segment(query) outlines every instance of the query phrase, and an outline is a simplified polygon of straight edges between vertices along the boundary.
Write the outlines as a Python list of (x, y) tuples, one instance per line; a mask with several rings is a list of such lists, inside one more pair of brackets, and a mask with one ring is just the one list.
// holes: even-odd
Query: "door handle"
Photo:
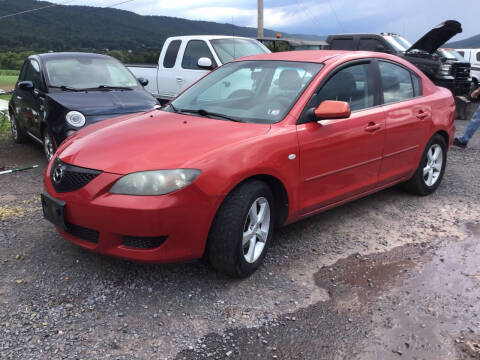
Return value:
[(428, 113), (421, 110), (417, 113), (416, 117), (421, 120), (423, 120), (429, 116), (429, 114)]
[(380, 129), (381, 128), (381, 124), (373, 123), (375, 122), (371, 122), (365, 127), (365, 131), (370, 132), (374, 132)]
[(180, 83), (183, 82), (183, 78), (181, 77), (176, 77), (176, 81)]

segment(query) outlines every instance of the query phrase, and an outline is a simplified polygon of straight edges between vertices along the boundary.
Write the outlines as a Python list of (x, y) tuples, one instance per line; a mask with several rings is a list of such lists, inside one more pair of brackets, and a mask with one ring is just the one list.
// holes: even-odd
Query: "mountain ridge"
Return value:
[[(175, 17), (151, 15), (140, 15), (129, 11), (117, 9), (74, 5), (59, 5), (7, 18), (0, 20), (0, 49), (7, 50), (40, 50), (65, 51), (88, 49), (106, 49), (133, 50), (160, 49), (165, 39), (171, 36), (188, 35), (232, 35), (250, 37), (256, 37), (257, 32), (256, 28), (244, 27), (226, 23), (218, 23), (209, 21), (191, 20)], [(0, 0), (0, 14), (11, 14), (53, 4), (45, 1), (23, 0)], [(296, 34), (296, 36), (305, 39), (319, 40), (325, 38), (317, 35)], [(264, 29), (265, 36), (275, 36), (278, 31)], [(293, 34), (283, 33), (283, 37), (293, 37)]]

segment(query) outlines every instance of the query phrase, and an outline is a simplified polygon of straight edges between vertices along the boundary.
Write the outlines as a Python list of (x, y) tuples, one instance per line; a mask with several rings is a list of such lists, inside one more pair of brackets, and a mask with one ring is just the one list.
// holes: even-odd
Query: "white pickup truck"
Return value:
[(193, 83), (215, 68), (236, 58), (270, 52), (267, 47), (254, 39), (240, 37), (226, 36), (203, 35), (201, 36), (187, 36), (171, 37), (166, 40), (161, 51), (157, 65), (126, 65), (138, 79), (148, 80), (145, 89), (151, 93), (162, 102), (168, 102)]

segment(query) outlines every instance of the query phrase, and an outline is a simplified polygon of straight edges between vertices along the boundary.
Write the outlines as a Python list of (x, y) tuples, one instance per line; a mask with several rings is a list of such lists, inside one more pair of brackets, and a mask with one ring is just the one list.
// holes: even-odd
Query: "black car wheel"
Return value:
[(21, 144), (19, 143), (23, 143), (26, 141), (27, 137), (25, 133), (18, 123), (13, 113), (11, 111), (9, 115), (10, 119), (10, 123), (12, 136), (14, 143)]
[(47, 161), (50, 161), (54, 154), (55, 154), (57, 147), (54, 139), (52, 135), (48, 129), (45, 129), (43, 133), (43, 143), (44, 151)]
[(227, 196), (217, 213), (211, 228), (207, 245), (207, 256), (212, 266), (217, 270), (233, 277), (241, 278), (249, 276), (262, 264), (273, 233), (275, 212), (272, 192), (268, 185), (261, 181), (255, 180), (243, 184)]

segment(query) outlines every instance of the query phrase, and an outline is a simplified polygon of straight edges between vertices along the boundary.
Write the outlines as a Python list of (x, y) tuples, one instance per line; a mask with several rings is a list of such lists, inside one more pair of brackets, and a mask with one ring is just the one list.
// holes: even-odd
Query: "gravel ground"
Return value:
[[(480, 265), (480, 191), (480, 140), (478, 135), (467, 150), (451, 149), (443, 183), (436, 193), (428, 197), (416, 197), (392, 188), (280, 229), (275, 236), (264, 266), (247, 280), (233, 280), (215, 273), (202, 262), (165, 265), (145, 265), (109, 258), (82, 250), (60, 237), (51, 225), (42, 218), (39, 197), (42, 187), (41, 175), (45, 165), (40, 148), (36, 144), (15, 145), (0, 139), (0, 168), (38, 164), (39, 168), (0, 177), (0, 359), (140, 359), (267, 358), (290, 359), (387, 359), (391, 358), (442, 359), (480, 358)], [(459, 121), (456, 126), (462, 130), (467, 122)]]

